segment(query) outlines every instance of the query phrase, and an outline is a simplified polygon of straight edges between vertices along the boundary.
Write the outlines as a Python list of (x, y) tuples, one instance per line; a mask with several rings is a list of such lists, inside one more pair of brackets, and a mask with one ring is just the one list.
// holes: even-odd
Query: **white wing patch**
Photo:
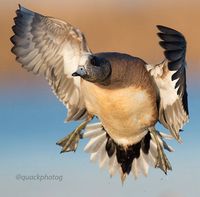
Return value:
[(154, 79), (156, 84), (158, 88), (160, 98), (159, 109), (159, 120), (165, 127), (171, 131), (173, 136), (179, 141), (181, 142), (181, 140), (179, 136), (179, 131), (188, 120), (188, 116), (183, 107), (182, 101), (180, 96), (177, 92), (177, 88), (175, 88), (178, 79), (177, 79), (173, 81), (172, 78), (173, 74), (177, 72), (175, 71), (170, 71), (167, 66), (168, 65), (167, 61), (164, 62), (158, 65), (153, 66), (147, 65), (146, 67), (149, 72)]
[[(159, 88), (160, 97), (164, 98), (166, 98), (162, 100), (162, 104), (164, 108), (165, 107), (168, 105), (172, 105), (178, 98), (177, 91), (175, 87), (176, 83), (178, 79), (177, 79), (173, 81), (171, 80), (172, 76), (176, 71), (172, 71), (167, 70), (167, 63), (168, 62), (164, 62), (160, 64), (155, 66), (146, 65), (147, 70), (150, 72), (151, 76), (153, 76), (156, 83)], [(165, 72), (164, 74), (164, 70), (166, 70)]]

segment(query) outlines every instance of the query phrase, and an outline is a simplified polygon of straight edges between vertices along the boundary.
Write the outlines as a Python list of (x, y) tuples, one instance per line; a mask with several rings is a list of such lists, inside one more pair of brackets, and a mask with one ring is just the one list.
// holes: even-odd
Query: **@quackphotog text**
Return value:
[(17, 174), (16, 176), (16, 180), (21, 181), (56, 181), (61, 182), (63, 180), (63, 176), (61, 175), (53, 175), (55, 174), (51, 175), (46, 174), (42, 175), (38, 174), (32, 175), (27, 175)]

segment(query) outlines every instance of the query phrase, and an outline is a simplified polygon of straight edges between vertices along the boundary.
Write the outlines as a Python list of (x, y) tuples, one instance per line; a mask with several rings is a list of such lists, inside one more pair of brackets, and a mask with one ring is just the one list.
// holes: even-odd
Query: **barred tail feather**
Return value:
[[(87, 131), (83, 134), (83, 138), (88, 138), (90, 139), (84, 150), (92, 155), (89, 156), (92, 162), (98, 162), (100, 168), (107, 168), (109, 172), (110, 176), (114, 176), (118, 171), (123, 182), (127, 175), (131, 172), (136, 179), (142, 174), (146, 177), (148, 174), (149, 166), (155, 167), (156, 165), (158, 153), (157, 150), (157, 146), (153, 139), (149, 131), (144, 138), (136, 144), (127, 147), (123, 147), (114, 142), (110, 136), (106, 132), (101, 123), (94, 123), (87, 125), (86, 130)], [(158, 132), (159, 137), (159, 141), (162, 147), (167, 150), (171, 152), (173, 151), (172, 147), (168, 146), (164, 139), (172, 139), (172, 137), (163, 133)]]

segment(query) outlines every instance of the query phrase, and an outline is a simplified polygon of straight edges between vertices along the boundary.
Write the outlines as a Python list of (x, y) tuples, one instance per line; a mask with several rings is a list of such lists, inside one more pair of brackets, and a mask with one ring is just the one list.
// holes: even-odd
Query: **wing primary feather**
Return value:
[(169, 41), (160, 41), (159, 43), (161, 47), (167, 50), (173, 50), (171, 51), (176, 50), (180, 50), (184, 48), (184, 44), (180, 42), (175, 41), (171, 42)]
[(185, 41), (185, 40), (182, 36), (173, 34), (174, 35), (171, 35), (159, 32), (159, 33), (156, 34), (160, 37), (159, 38), (165, 41), (172, 42), (180, 42), (184, 43)]

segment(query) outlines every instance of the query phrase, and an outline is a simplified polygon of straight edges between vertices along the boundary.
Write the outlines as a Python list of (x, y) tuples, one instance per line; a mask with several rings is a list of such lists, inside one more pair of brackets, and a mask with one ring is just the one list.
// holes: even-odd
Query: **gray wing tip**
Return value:
[(14, 33), (14, 34), (10, 39), (11, 42), (15, 45), (19, 44), (18, 43), (16, 39), (16, 34), (19, 37), (25, 36), (24, 34), (24, 30), (26, 27), (27, 23), (26, 21), (30, 20), (30, 18), (34, 16), (35, 13), (30, 10), (29, 10), (25, 8), (19, 4), (18, 3), (19, 8), (16, 11), (16, 15), (13, 19), (14, 21), (14, 25), (12, 26), (12, 30)]
[(19, 14), (22, 13), (29, 14), (30, 15), (34, 15), (35, 12), (32, 11), (24, 7), (20, 4), (18, 4), (18, 7), (20, 7), (16, 10), (17, 16), (19, 12)]

